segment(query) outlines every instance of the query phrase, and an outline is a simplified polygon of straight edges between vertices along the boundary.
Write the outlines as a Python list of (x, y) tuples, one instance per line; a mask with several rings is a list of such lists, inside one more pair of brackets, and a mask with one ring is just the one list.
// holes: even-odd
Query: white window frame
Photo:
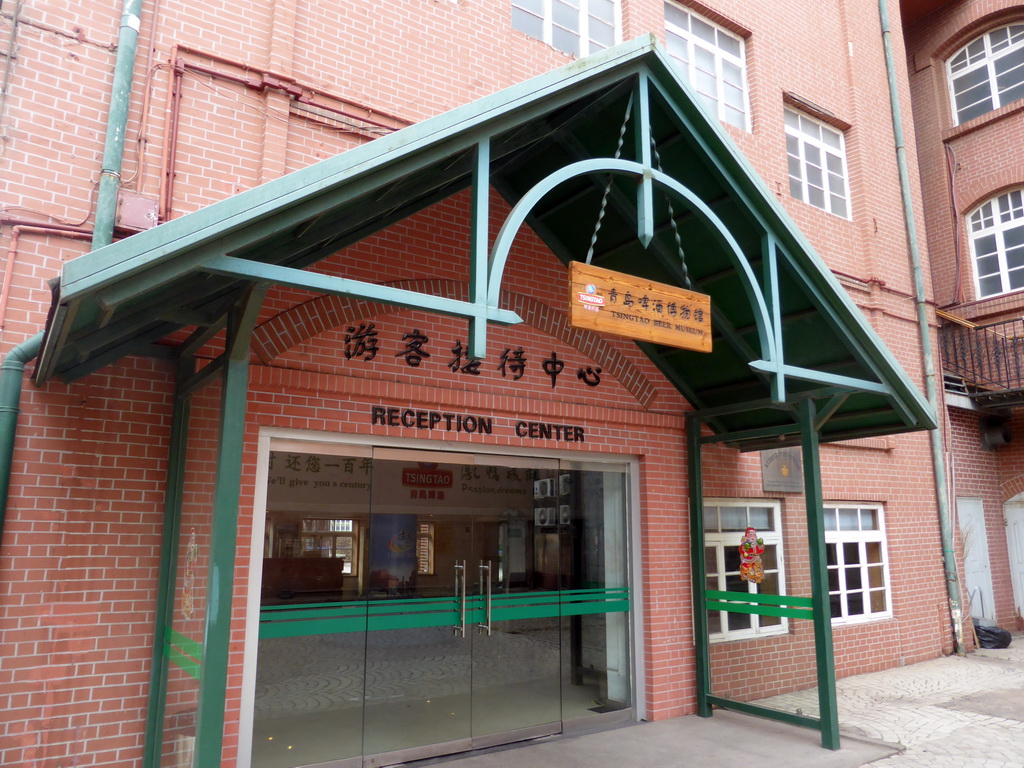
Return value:
[[(1024, 23), (1018, 22), (991, 30), (973, 39), (955, 52), (946, 62), (947, 85), (954, 125), (959, 125), (1024, 97)], [(982, 78), (965, 90), (978, 89), (978, 98), (958, 109), (957, 102), (957, 84), (972, 78)], [(1022, 61), (1004, 72), (998, 69), (1011, 56), (1022, 56)], [(987, 100), (992, 106), (977, 113), (976, 107)], [(1000, 86), (1000, 76), (1008, 80)], [(984, 84), (986, 90), (982, 96), (980, 90)]]
[[(851, 219), (850, 191), (844, 132), (837, 129), (805, 113), (786, 106), (784, 114), (790, 194), (801, 201), (847, 220)], [(816, 202), (814, 190), (820, 190), (822, 197), (822, 203)], [(820, 184), (814, 183), (814, 176), (820, 174)], [(820, 162), (815, 162), (814, 155), (819, 157)], [(838, 163), (839, 173), (835, 172)]]
[[(573, 56), (583, 57), (612, 46), (621, 42), (621, 0), (511, 0), (512, 26), (522, 33), (540, 40), (556, 49)], [(591, 11), (611, 4), (612, 18), (610, 24), (612, 28), (612, 40), (606, 44), (595, 38), (595, 30), (607, 25), (607, 20), (593, 15)], [(566, 50), (570, 46), (562, 45), (561, 29), (578, 35), (578, 50)], [(573, 16), (577, 29), (571, 30), (558, 20), (559, 15), (566, 12)], [(592, 18), (600, 23), (592, 28)]]
[[(715, 113), (720, 121), (749, 132), (750, 125), (745, 43), (744, 38), (707, 19), (691, 9), (674, 2), (666, 2), (664, 3), (666, 41), (669, 55), (672, 61), (677, 64), (684, 77), (703, 98), (705, 105)], [(727, 105), (724, 95), (727, 86), (740, 90), (741, 106)], [(706, 63), (713, 67), (713, 72), (698, 65), (699, 55), (712, 56), (712, 61)], [(739, 85), (728, 79), (727, 71), (730, 66), (739, 70)], [(694, 21), (708, 28), (702, 30), (705, 35), (716, 37), (714, 42), (694, 32)], [(670, 17), (679, 14), (686, 15), (686, 28), (672, 21)], [(675, 53), (676, 45), (685, 49), (685, 60)], [(725, 47), (730, 44), (739, 48), (739, 54), (734, 53)], [(737, 120), (730, 109), (741, 112)]]
[[(725, 550), (730, 549), (738, 552), (744, 530), (709, 530), (708, 512), (711, 508), (736, 507), (746, 508), (746, 522), (750, 523), (750, 508), (767, 507), (772, 518), (774, 530), (767, 530), (754, 525), (765, 545), (775, 547), (779, 594), (786, 595), (781, 505), (777, 499), (764, 499), (708, 498), (703, 501), (705, 516), (704, 550), (703, 556), (707, 556), (706, 549), (715, 547), (717, 590), (726, 591), (726, 576), (738, 576), (738, 570), (725, 571)], [(777, 625), (761, 626), (762, 617), (754, 614), (748, 614), (752, 625), (748, 628), (728, 629), (728, 616), (736, 614), (720, 611), (720, 631), (709, 632), (709, 641), (713, 643), (761, 638), (787, 634), (789, 630), (788, 618), (781, 617)], [(760, 586), (746, 581), (747, 592), (758, 593)], [(711, 588), (706, 582), (705, 588)]]
[[(974, 209), (967, 217), (975, 288), (978, 299), (989, 298), (1017, 291), (1024, 290), (1024, 188), (1017, 188), (989, 198)], [(994, 277), (999, 279), (998, 290), (992, 290)], [(985, 252), (979, 252), (980, 247), (985, 247)]]
[[(833, 626), (868, 622), (892, 618), (892, 593), (887, 548), (884, 508), (880, 503), (825, 501), (824, 506), (825, 538), (826, 546), (835, 546), (836, 563), (827, 565), (830, 605), (839, 605), (839, 615), (831, 617)], [(858, 592), (862, 593), (862, 613), (849, 614), (850, 596)], [(874, 591), (885, 595), (885, 610), (871, 611), (871, 595)], [(847, 565), (845, 546), (857, 544), (858, 563)], [(878, 543), (881, 562), (869, 562), (867, 552), (868, 544)], [(851, 588), (848, 582), (848, 570), (852, 570), (858, 564), (860, 587)], [(872, 586), (870, 569), (877, 568), (882, 577), (882, 586)], [(875, 522), (876, 528), (866, 528), (866, 522), (872, 516)], [(857, 525), (855, 530), (849, 524), (850, 519), (855, 517)]]

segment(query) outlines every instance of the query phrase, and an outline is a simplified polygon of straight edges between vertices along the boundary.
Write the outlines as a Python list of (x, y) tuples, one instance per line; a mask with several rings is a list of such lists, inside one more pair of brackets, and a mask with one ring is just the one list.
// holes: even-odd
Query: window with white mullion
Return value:
[(748, 131), (748, 105), (745, 68), (745, 44), (743, 39), (686, 8), (671, 2), (665, 2), (666, 41), (668, 53), (678, 64), (683, 74), (719, 119)]
[(947, 61), (947, 78), (955, 124), (960, 124), (1016, 100), (1024, 98), (1024, 24), (1012, 24), (993, 30), (972, 40)]
[(827, 575), (832, 619), (837, 622), (851, 622), (890, 617), (891, 613), (888, 566), (886, 552), (886, 543), (881, 506), (872, 504), (845, 504), (824, 507)]
[(512, 23), (514, 28), (557, 49), (574, 56), (585, 56), (615, 44), (619, 37), (619, 13), (618, 0), (512, 0)]
[[(780, 511), (779, 502), (772, 500), (743, 500), (709, 499), (704, 502), (706, 590), (781, 595), (785, 595)], [(788, 620), (780, 617), (722, 611), (708, 610), (708, 637), (713, 641), (736, 640), (784, 633), (788, 631)], [(754, 527), (763, 542), (764, 551), (761, 555), (764, 577), (760, 585), (741, 579), (739, 546), (747, 527)]]
[(843, 134), (830, 126), (791, 109), (785, 109), (785, 124), (790, 190), (791, 195), (805, 202), (844, 218), (849, 218), (845, 142)]
[(968, 216), (971, 249), (978, 297), (985, 298), (1024, 289), (1024, 190), (1018, 189), (997, 196), (986, 201)]

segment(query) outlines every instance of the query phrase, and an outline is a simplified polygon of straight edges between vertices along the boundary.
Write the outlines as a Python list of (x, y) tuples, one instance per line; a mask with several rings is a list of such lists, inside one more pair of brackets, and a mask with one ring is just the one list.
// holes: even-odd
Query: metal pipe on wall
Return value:
[(36, 224), (26, 224), (18, 223), (12, 227), (2, 283), (0, 287), (0, 332), (4, 329), (6, 322), (6, 313), (19, 241), (22, 234), (39, 234), (61, 236), (73, 239), (91, 240), (93, 234), (88, 230), (66, 226), (55, 226)]
[(0, 540), (2, 538), (8, 498), (17, 420), (20, 410), (20, 402), (25, 364), (39, 354), (44, 333), (41, 331), (34, 336), (24, 341), (9, 351), (0, 365)]
[(103, 155), (92, 244), (93, 250), (112, 243), (125, 140), (141, 13), (141, 0), (125, 0), (120, 26)]
[[(879, 0), (878, 4), (891, 110), (904, 220), (908, 241), (924, 370), (927, 402), (935, 410), (937, 422), (940, 412), (924, 282), (914, 214), (894, 59), (892, 49), (887, 0)], [(955, 555), (941, 429), (930, 430), (930, 439), (945, 577), (956, 652), (963, 656), (963, 615)]]

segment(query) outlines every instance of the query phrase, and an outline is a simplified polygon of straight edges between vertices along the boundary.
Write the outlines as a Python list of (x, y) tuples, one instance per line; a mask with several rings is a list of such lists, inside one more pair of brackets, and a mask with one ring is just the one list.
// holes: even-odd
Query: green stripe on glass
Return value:
[(203, 646), (201, 642), (192, 639), (168, 626), (165, 633), (165, 642), (172, 647), (176, 647), (185, 654), (201, 662)]
[[(328, 603), (267, 606), (260, 610), (260, 639), (306, 636), (320, 634), (452, 626), (461, 622), (458, 601), (453, 597), (446, 598), (377, 600), (357, 603)], [(630, 607), (629, 588), (612, 588), (501, 594), (492, 595), (492, 621), (500, 621), (629, 611)], [(479, 623), (486, 620), (486, 604), (484, 595), (473, 595), (466, 600), (466, 622)]]
[(198, 680), (200, 676), (202, 653), (202, 644), (168, 627), (165, 630), (165, 638), (166, 653), (169, 661), (183, 670), (192, 677)]

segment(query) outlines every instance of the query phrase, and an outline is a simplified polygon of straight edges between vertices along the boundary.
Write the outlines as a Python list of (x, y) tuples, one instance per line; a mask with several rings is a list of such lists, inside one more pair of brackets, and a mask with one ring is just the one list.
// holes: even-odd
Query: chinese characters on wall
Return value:
[[(460, 339), (455, 339), (451, 346), (444, 342), (433, 340), (418, 328), (413, 328), (402, 335), (403, 348), (391, 354), (412, 368), (443, 364), (452, 375), (480, 376), (485, 369), (484, 361), (469, 358), (467, 345)], [(554, 350), (541, 360), (526, 352), (522, 346), (504, 348), (493, 368), (504, 378), (514, 382), (521, 380), (528, 368), (534, 366), (549, 379), (552, 388), (557, 387), (570, 362), (559, 358)], [(346, 328), (344, 356), (346, 360), (368, 363), (383, 353), (376, 323), (361, 323)], [(598, 387), (601, 383), (602, 368), (590, 366), (580, 366), (575, 369), (575, 379), (588, 387)]]

